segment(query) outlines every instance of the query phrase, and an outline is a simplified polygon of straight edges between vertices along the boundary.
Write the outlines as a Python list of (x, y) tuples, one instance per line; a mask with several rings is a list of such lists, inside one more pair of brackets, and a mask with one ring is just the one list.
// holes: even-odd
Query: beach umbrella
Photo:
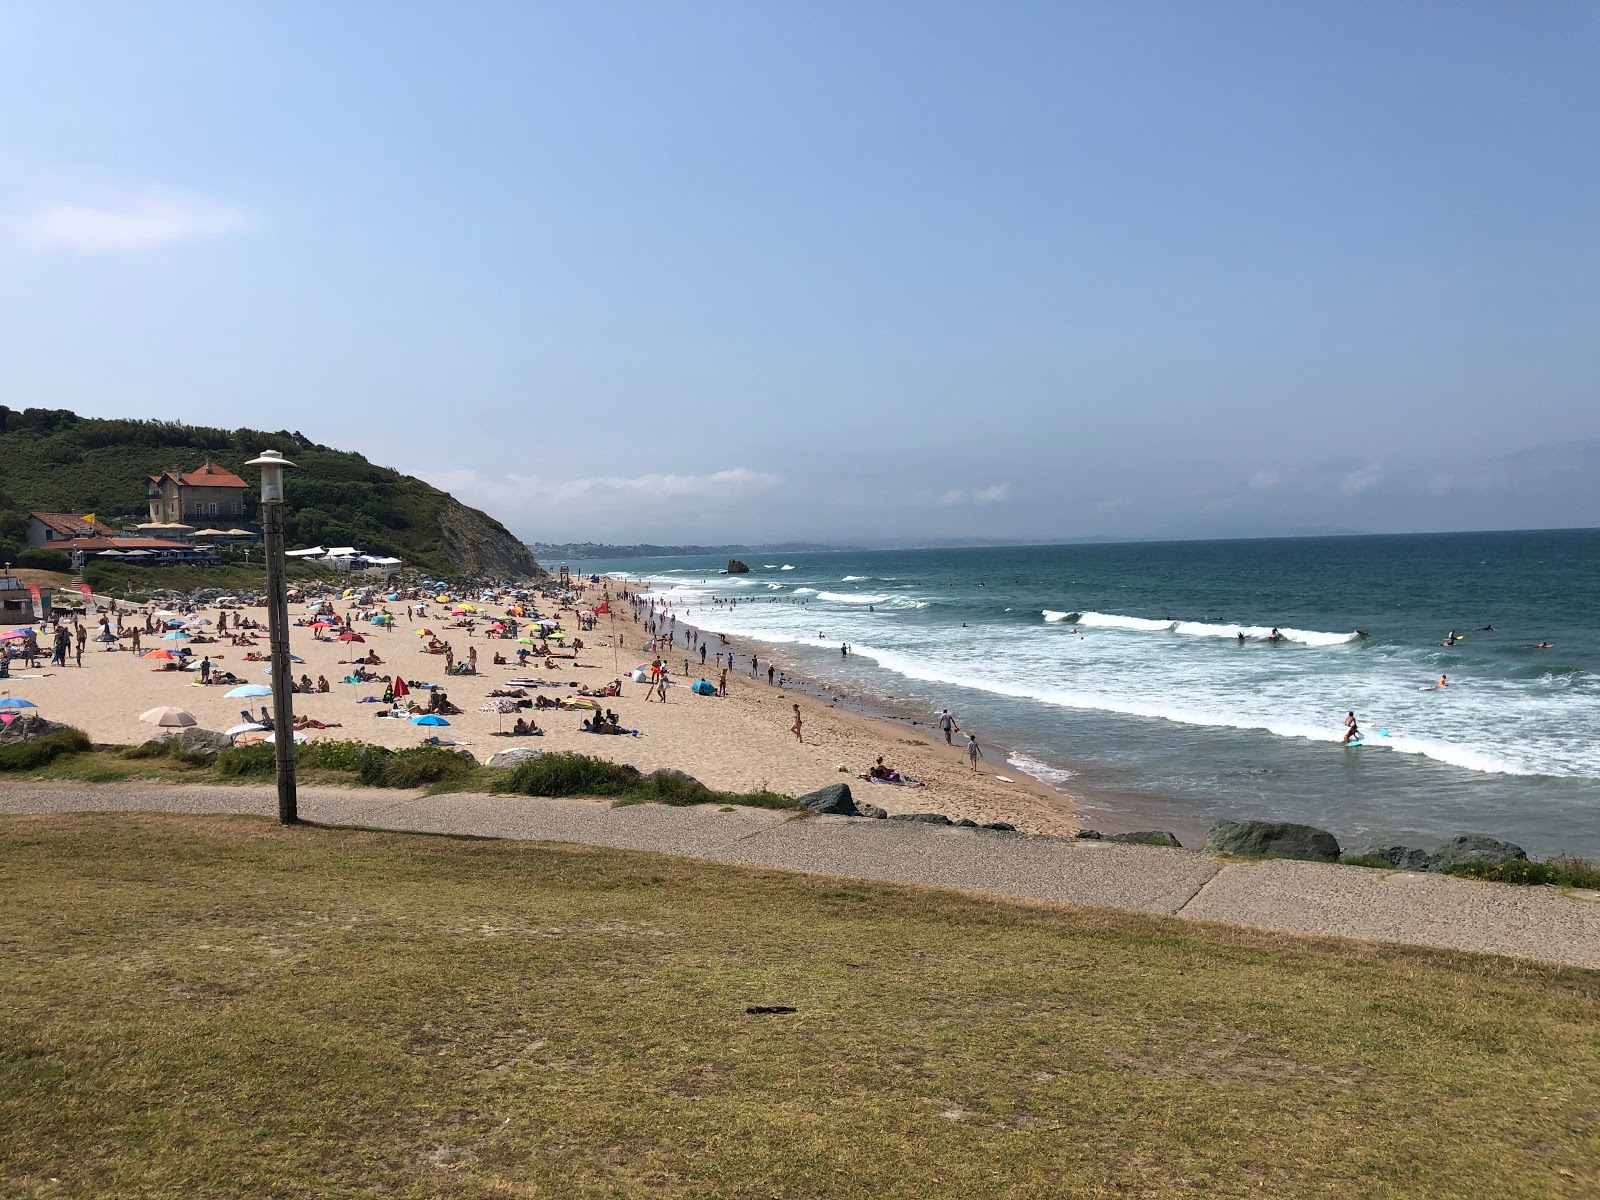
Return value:
[(451, 723), (444, 718), (433, 714), (426, 714), (411, 718), (411, 723), (420, 726), (447, 726)]
[(515, 700), (508, 698), (496, 698), (489, 701), (478, 710), (483, 713), (492, 713), (500, 715), (499, 728), (503, 731), (503, 719), (504, 715), (517, 711), (517, 705)]
[(468, 603), (463, 603), (458, 606), (458, 611), (474, 613), (478, 611), (476, 607)]
[(393, 681), (391, 689), (393, 695), (397, 698), (401, 698), (410, 695), (410, 689), (403, 678), (396, 676)]
[(353, 589), (346, 589), (343, 593), (341, 599), (349, 599), (354, 595)]
[(337, 640), (344, 642), (364, 642), (364, 638), (359, 634), (348, 631), (339, 635)]
[(388, 601), (394, 602), (401, 599), (400, 593), (390, 593), (387, 597)]
[(163, 635), (161, 640), (187, 640), (190, 635), (179, 630), (175, 630)]
[(170, 706), (161, 706), (147, 711), (139, 717), (140, 721), (170, 728), (180, 728), (198, 725), (197, 719), (185, 710)]
[(532, 645), (536, 644), (536, 640), (530, 637), (523, 636), (517, 639), (517, 644)]
[(176, 656), (164, 649), (156, 649), (142, 655), (142, 659), (170, 661), (174, 660)]
[(418, 636), (435, 636), (432, 630), (428, 629), (418, 629), (413, 632)]
[(174, 619), (166, 622), (166, 628), (173, 629), (182, 628), (185, 623), (182, 619)]
[(270, 687), (258, 684), (247, 684), (235, 688), (224, 694), (228, 698), (251, 698), (269, 696), (273, 693)]
[(319, 620), (312, 623), (310, 628), (340, 628), (339, 624), (323, 620)]
[(159, 618), (174, 618), (178, 615), (176, 613), (168, 610), (159, 610), (152, 615)]
[(244, 733), (265, 731), (266, 727), (260, 724), (252, 722), (238, 724), (225, 731), (226, 735), (230, 737), (236, 737)]
[(7, 697), (0, 700), (0, 709), (14, 709), (37, 708), (37, 705), (32, 702), (25, 699), (12, 697)]
[(214, 623), (210, 620), (205, 618), (199, 618), (188, 622), (187, 624), (191, 626), (198, 626), (202, 627), (206, 626), (210, 626)]
[(22, 640), (29, 636), (36, 636), (34, 631), (30, 629), (13, 630), (0, 634), (0, 641), (9, 640)]
[[(308, 736), (304, 732), (295, 731), (293, 734), (293, 739), (295, 743), (303, 743), (308, 740)], [(268, 733), (265, 738), (261, 739), (263, 742), (270, 743), (275, 742), (275, 733)]]

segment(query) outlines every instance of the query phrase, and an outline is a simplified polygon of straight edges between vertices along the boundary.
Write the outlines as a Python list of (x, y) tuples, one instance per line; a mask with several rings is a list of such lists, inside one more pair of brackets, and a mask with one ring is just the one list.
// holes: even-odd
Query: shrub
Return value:
[(276, 768), (275, 745), (264, 742), (256, 742), (231, 747), (219, 752), (214, 765), (218, 774), (227, 777), (235, 777), (273, 774)]
[(89, 750), (91, 745), (89, 738), (80, 730), (67, 728), (30, 740), (0, 745), (0, 772), (32, 770), (44, 766), (59, 757)]
[(67, 552), (41, 546), (31, 546), (20, 551), (14, 561), (17, 567), (46, 571), (67, 572), (71, 570), (71, 559)]
[(1468, 862), (1450, 865), (1441, 869), (1444, 874), (1496, 882), (1529, 885), (1553, 885), (1600, 889), (1600, 868), (1593, 861), (1564, 854), (1546, 862), (1519, 860), (1503, 863)]
[(352, 740), (318, 740), (297, 748), (297, 760), (308, 766), (326, 770), (356, 773), (360, 771), (364, 757), (374, 748), (363, 742)]
[(632, 794), (643, 780), (636, 769), (589, 756), (570, 753), (553, 753), (526, 760), (518, 765), (500, 786), (500, 790), (530, 796), (556, 797), (573, 796), (624, 796)]
[(183, 764), (193, 766), (208, 766), (212, 761), (214, 756), (205, 753), (183, 749), (177, 738), (153, 738), (141, 744), (124, 748), (120, 753), (120, 758), (141, 760), (165, 758)]
[(476, 764), (468, 758), (463, 757), (444, 747), (422, 746), (402, 750), (382, 759), (382, 786), (393, 788), (416, 788), (462, 778), (476, 770)]

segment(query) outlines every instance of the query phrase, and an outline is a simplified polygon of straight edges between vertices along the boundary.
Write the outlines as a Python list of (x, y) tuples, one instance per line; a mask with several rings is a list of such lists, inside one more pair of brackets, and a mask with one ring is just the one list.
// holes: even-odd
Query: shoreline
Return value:
[[(296, 693), (294, 711), (330, 726), (305, 731), (310, 738), (359, 740), (396, 749), (418, 745), (428, 733), (469, 749), (481, 763), (498, 751), (518, 748), (581, 753), (651, 771), (666, 768), (683, 771), (719, 791), (774, 790), (798, 796), (832, 784), (848, 783), (856, 797), (894, 813), (941, 812), (953, 819), (1008, 822), (1023, 832), (1071, 836), (1080, 826), (1072, 798), (1021, 772), (1002, 782), (992, 762), (973, 776), (960, 749), (936, 744), (935, 731), (829, 699), (812, 680), (781, 689), (730, 671), (728, 697), (695, 697), (686, 685), (697, 677), (674, 674), (667, 704), (648, 701), (646, 687), (627, 681), (649, 638), (626, 601), (616, 600), (615, 627), (603, 619), (588, 633), (576, 630), (573, 611), (548, 598), (534, 602), (586, 644), (576, 657), (555, 659), (551, 667), (515, 665), (516, 642), (487, 639), (483, 627), (465, 630), (430, 599), (426, 615), (407, 622), (405, 600), (385, 605), (397, 618), (391, 630), (357, 623), (363, 644), (316, 639), (305, 619), (309, 608), (298, 600), (290, 611), (294, 674), (327, 678), (331, 691)], [(78, 666), (18, 670), (7, 688), (37, 705), (38, 715), (82, 729), (94, 743), (133, 746), (163, 732), (138, 718), (146, 710), (171, 705), (192, 713), (200, 727), (223, 733), (270, 700), (227, 698), (231, 686), (202, 686), (192, 672), (156, 669), (125, 647), (90, 641)], [(537, 677), (547, 682), (525, 688), (527, 698), (573, 696), (575, 684), (598, 689), (618, 675), (624, 680), (621, 696), (601, 699), (637, 737), (597, 736), (578, 729), (585, 711), (524, 709), (543, 730), (542, 736), (516, 737), (501, 733), (513, 717), (480, 712), (491, 690), (505, 690), (512, 678)], [(350, 660), (370, 651), (381, 657), (375, 673), (437, 684), (462, 711), (448, 716), (448, 727), (422, 728), (403, 720), (375, 719), (384, 682), (346, 683)], [(190, 643), (195, 661), (209, 655), (215, 670), (232, 671), (242, 683), (266, 683), (266, 663), (246, 660), (247, 650), (225, 641)], [(464, 659), (476, 647), (479, 674), (449, 677), (441, 656), (424, 653), (412, 627), (433, 629)], [(856, 778), (881, 754), (894, 768), (925, 783), (922, 787), (882, 785)], [(797, 744), (789, 730), (791, 704), (801, 706), (805, 742)], [(265, 609), (246, 605), (237, 614), (266, 626)], [(122, 608), (123, 619), (144, 623), (143, 610)], [(217, 617), (216, 604), (203, 604), (191, 616)], [(339, 599), (336, 611), (355, 610), (356, 602)], [(708, 662), (705, 676), (715, 684), (717, 675)], [(598, 602), (600, 589), (590, 587), (587, 598)], [(512, 661), (494, 665), (495, 653)]]

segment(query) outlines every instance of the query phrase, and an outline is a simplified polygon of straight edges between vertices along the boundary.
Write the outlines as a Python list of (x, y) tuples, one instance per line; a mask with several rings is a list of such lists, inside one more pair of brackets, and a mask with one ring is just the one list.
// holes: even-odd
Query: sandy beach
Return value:
[[(407, 622), (405, 600), (381, 605), (397, 618), (388, 630), (362, 621), (355, 626), (364, 643), (319, 640), (308, 624), (291, 624), (291, 650), (302, 659), (294, 674), (328, 678), (330, 693), (296, 693), (294, 712), (335, 727), (305, 731), (310, 738), (353, 739), (401, 749), (434, 734), (470, 749), (480, 761), (511, 746), (584, 753), (650, 770), (665, 767), (682, 769), (713, 788), (744, 791), (765, 788), (796, 795), (839, 781), (891, 813), (930, 811), (981, 821), (1007, 821), (1026, 833), (1071, 833), (1079, 827), (1071, 799), (1030, 777), (989, 761), (972, 773), (960, 748), (947, 748), (934, 732), (870, 716), (797, 688), (780, 688), (748, 674), (749, 647), (739, 646), (741, 668), (729, 675), (728, 696), (697, 696), (686, 686), (701, 677), (697, 655), (688, 678), (674, 673), (666, 704), (647, 699), (647, 687), (627, 679), (634, 666), (650, 661), (648, 632), (625, 601), (586, 634), (576, 658), (555, 658), (555, 667), (515, 665), (516, 641), (487, 638), (483, 616), (502, 614), (504, 605), (485, 604), (474, 629), (460, 628), (448, 605), (429, 603), (422, 617)], [(272, 700), (227, 698), (231, 686), (201, 685), (195, 672), (166, 670), (130, 651), (126, 637), (117, 650), (91, 639), (78, 666), (26, 668), (14, 662), (8, 694), (33, 701), (43, 716), (81, 728), (98, 743), (133, 744), (158, 733), (138, 715), (162, 704), (183, 708), (204, 728), (225, 731)], [(514, 678), (539, 678), (555, 685), (523, 690), (552, 698), (577, 692), (568, 681), (596, 689), (622, 676), (622, 696), (600, 701), (641, 736), (601, 736), (580, 731), (584, 711), (552, 710), (506, 715), (479, 712), (492, 691)], [(441, 685), (461, 712), (445, 727), (426, 728), (377, 716), (384, 682), (345, 683), (352, 659), (371, 651), (383, 661), (368, 671)], [(267, 663), (245, 661), (251, 651), (221, 639), (214, 643), (189, 642), (195, 661), (208, 654), (214, 667), (252, 683), (268, 684)], [(479, 675), (446, 676), (444, 656), (424, 652), (423, 627), (450, 643), (459, 662), (476, 646)], [(882, 785), (855, 778), (880, 756), (894, 769), (923, 783), (921, 787)], [(552, 599), (540, 599), (537, 610), (575, 633), (575, 612)], [(518, 715), (535, 717), (543, 737), (502, 736)], [(229, 611), (263, 626), (255, 653), (266, 653), (265, 609), (246, 607)], [(290, 621), (309, 621), (310, 603), (291, 599)], [(801, 705), (804, 744), (791, 734), (792, 704)], [(122, 608), (123, 626), (143, 625), (143, 609)], [(184, 618), (219, 620), (215, 606), (204, 606)], [(680, 672), (686, 650), (663, 652)], [(355, 612), (354, 600), (338, 599), (336, 613)], [(146, 635), (143, 648), (175, 644)], [(598, 604), (604, 591), (591, 587), (585, 599)], [(716, 684), (718, 672), (708, 660), (704, 677)], [(497, 651), (512, 663), (492, 665)], [(710, 652), (726, 648), (709, 636)], [(98, 615), (84, 620), (93, 635)]]

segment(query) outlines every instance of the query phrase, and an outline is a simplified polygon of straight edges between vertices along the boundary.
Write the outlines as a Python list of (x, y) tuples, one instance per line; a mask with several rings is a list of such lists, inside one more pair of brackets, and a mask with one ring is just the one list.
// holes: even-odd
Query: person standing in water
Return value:
[(1353, 741), (1360, 738), (1361, 734), (1352, 709), (1347, 714), (1344, 724), (1347, 731), (1342, 743), (1347, 745)]
[(960, 731), (948, 709), (943, 709), (938, 720), (938, 726), (942, 732), (947, 745), (952, 745), (952, 731)]

